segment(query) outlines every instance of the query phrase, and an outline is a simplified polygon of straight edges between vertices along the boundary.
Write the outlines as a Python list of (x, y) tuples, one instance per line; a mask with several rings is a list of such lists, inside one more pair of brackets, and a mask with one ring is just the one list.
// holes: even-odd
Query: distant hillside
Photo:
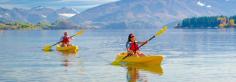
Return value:
[[(93, 8), (87, 10), (78, 14), (71, 18), (70, 19), (72, 22), (85, 26), (100, 28), (101, 27), (112, 27), (116, 26), (117, 29), (118, 28), (140, 28), (155, 27), (159, 27), (166, 24), (180, 20), (181, 20), (188, 17), (201, 16), (205, 16), (226, 15), (232, 15), (236, 14), (236, 11), (234, 3), (236, 2), (235, 0), (122, 0), (115, 2), (106, 4)], [(118, 26), (124, 26), (122, 27), (117, 27)]]
[[(115, 29), (126, 28), (145, 28), (160, 27), (163, 25), (169, 25), (173, 26), (174, 25), (185, 18), (193, 17), (208, 16), (221, 16), (219, 15), (227, 16), (231, 16), (236, 14), (236, 0), (119, 0), (119, 1), (101, 5), (87, 10), (80, 13), (76, 9), (64, 7), (57, 10), (41, 6), (37, 6), (30, 9), (26, 9), (16, 8), (10, 9), (0, 8), (0, 23), (4, 24), (19, 21), (28, 23), (37, 24), (41, 22), (52, 23), (51, 25), (57, 29), (64, 29), (79, 28), (78, 26), (85, 28), (111, 28)], [(58, 21), (62, 21), (64, 22), (56, 23)]]
[(24, 22), (33, 23), (35, 24), (41, 22), (50, 22), (50, 23), (54, 22), (58, 20), (64, 20), (69, 18), (79, 13), (75, 10), (75, 9), (63, 7), (63, 8), (55, 10), (53, 9), (41, 6), (36, 6), (38, 7), (34, 7), (30, 9), (26, 9), (18, 8), (9, 9), (1, 8), (0, 6), (0, 22), (9, 22), (9, 21), (11, 22), (20, 21)]

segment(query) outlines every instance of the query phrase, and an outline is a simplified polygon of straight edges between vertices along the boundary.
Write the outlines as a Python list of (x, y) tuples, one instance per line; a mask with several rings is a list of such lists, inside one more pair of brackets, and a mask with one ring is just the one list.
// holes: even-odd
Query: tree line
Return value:
[(211, 16), (195, 17), (183, 19), (180, 23), (177, 24), (176, 28), (224, 28), (231, 27), (235, 27), (236, 25), (235, 26), (236, 15), (234, 16), (229, 16), (231, 17), (223, 16)]

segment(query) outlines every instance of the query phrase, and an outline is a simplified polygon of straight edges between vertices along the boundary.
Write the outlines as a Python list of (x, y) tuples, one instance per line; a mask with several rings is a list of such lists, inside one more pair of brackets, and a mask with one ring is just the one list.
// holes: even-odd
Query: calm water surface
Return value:
[[(133, 68), (121, 67), (110, 65), (118, 53), (125, 51), (125, 43), (130, 32), (135, 33), (138, 40), (142, 41), (148, 38), (159, 29), (152, 29), (148, 30), (146, 29), (132, 30), (126, 29), (124, 30), (87, 30), (83, 36), (78, 36), (74, 38), (72, 43), (79, 46), (79, 52), (74, 54), (65, 54), (56, 51), (48, 52), (44, 52), (41, 50), (45, 44), (53, 44), (59, 40), (64, 31), (67, 31), (72, 34), (80, 30), (60, 30), (36, 31), (0, 31), (0, 81), (3, 82), (126, 82), (130, 79), (129, 74)], [(212, 29), (206, 30), (196, 29), (192, 30), (186, 29), (169, 29), (165, 34), (160, 37), (156, 38), (142, 48), (142, 51), (147, 54), (154, 55), (162, 54), (166, 58), (161, 66), (162, 74), (153, 73), (149, 71), (136, 70), (137, 74), (136, 76), (137, 82), (189, 82), (236, 82), (236, 76), (236, 29)]]

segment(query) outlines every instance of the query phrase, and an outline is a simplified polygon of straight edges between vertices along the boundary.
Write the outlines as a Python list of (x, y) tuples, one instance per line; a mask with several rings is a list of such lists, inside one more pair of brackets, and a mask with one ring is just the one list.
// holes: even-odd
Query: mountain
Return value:
[(61, 16), (65, 18), (69, 18), (76, 15), (76, 14), (80, 14), (79, 13), (76, 9), (72, 8), (70, 8), (64, 7), (55, 11)]
[(78, 14), (79, 13), (76, 9), (72, 8), (63, 7), (63, 8), (57, 10), (57, 13), (69, 13)]
[(26, 12), (25, 11), (24, 9), (16, 8), (12, 9), (12, 11), (7, 9), (1, 8), (0, 9), (0, 19), (3, 20), (7, 21), (18, 20), (25, 20), (24, 16), (20, 13), (22, 12)]
[(53, 9), (42, 6), (36, 6), (38, 7), (34, 7), (29, 10), (28, 11), (32, 14), (38, 14), (47, 16), (48, 15), (56, 11)]
[(163, 25), (181, 20), (188, 17), (205, 16), (226, 15), (235, 15), (236, 11), (234, 3), (236, 2), (235, 0), (190, 0), (192, 1), (186, 0), (121, 0), (119, 1), (110, 3), (98, 6), (87, 10), (70, 18), (70, 21), (79, 24), (83, 26), (91, 26), (100, 28), (103, 27), (107, 27), (122, 26), (124, 27), (116, 27), (119, 28), (138, 28), (155, 27), (159, 27)]
[(53, 25), (49, 28), (46, 29), (75, 29), (82, 28), (78, 25), (73, 23), (66, 20), (62, 20), (64, 21), (57, 21), (54, 23), (51, 24)]
[(0, 7), (0, 21), (3, 22), (16, 21), (20, 21), (32, 23), (37, 24), (35, 23), (44, 22), (48, 22), (52, 23), (58, 20), (65, 20), (79, 13), (75, 10), (75, 9), (63, 7), (63, 8), (55, 10), (55, 9), (48, 8), (43, 6), (37, 6), (35, 7), (34, 7), (30, 9), (12, 8), (14, 9), (5, 9)]
[(160, 27), (163, 25), (175, 25), (179, 21), (185, 18), (203, 16), (214, 16), (218, 15), (231, 16), (236, 14), (236, 4), (235, 6), (236, 0), (178, 0), (118, 0), (120, 1), (105, 4), (92, 8), (82, 12), (78, 12), (76, 9), (64, 7), (60, 9), (53, 9), (42, 6), (37, 6), (30, 9), (24, 9), (18, 8), (8, 9), (0, 8), (0, 23), (12, 21), (20, 21), (33, 23), (35, 24), (41, 22), (46, 22), (53, 23), (57, 21), (67, 21), (65, 22), (57, 23), (63, 26), (73, 26), (75, 27), (80, 26), (90, 28), (103, 28), (107, 27), (114, 28), (137, 28)]

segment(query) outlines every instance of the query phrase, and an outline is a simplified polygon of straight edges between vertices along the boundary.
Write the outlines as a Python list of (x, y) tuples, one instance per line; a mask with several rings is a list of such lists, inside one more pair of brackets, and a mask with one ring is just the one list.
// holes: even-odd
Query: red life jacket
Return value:
[(69, 43), (70, 41), (70, 37), (68, 37), (64, 36), (62, 42), (65, 43)]
[(139, 50), (139, 48), (137, 42), (133, 42), (131, 43), (130, 44), (130, 50), (135, 51)]

